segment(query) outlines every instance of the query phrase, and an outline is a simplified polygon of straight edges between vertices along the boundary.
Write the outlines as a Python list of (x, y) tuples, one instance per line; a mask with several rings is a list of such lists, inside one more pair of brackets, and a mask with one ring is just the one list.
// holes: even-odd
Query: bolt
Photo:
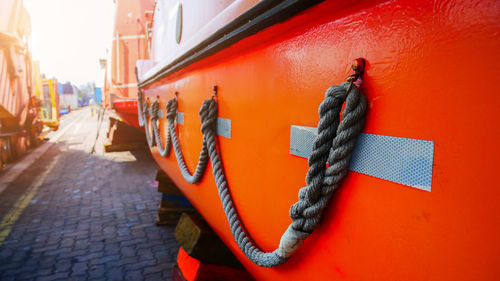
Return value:
[(364, 70), (365, 63), (363, 58), (358, 58), (353, 61), (352, 68), (356, 73), (361, 74), (365, 71)]

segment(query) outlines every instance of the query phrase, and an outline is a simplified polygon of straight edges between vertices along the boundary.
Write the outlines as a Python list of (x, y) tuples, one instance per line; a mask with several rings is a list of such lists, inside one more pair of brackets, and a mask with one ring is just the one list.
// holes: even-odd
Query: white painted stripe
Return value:
[(129, 84), (117, 84), (113, 85), (113, 87), (118, 88), (124, 88), (133, 87), (137, 87), (137, 83), (131, 83)]
[(113, 37), (113, 41), (117, 40), (118, 37), (118, 40), (127, 40), (138, 39), (142, 39), (144, 38), (145, 40), (146, 36), (144, 35), (124, 35), (126, 36)]
[(45, 180), (50, 173), (58, 161), (61, 154), (57, 154), (44, 172), (38, 177), (35, 180), (31, 185), (26, 191), (18, 200), (5, 216), (2, 219), (0, 223), (0, 247), (9, 235), (13, 227), (16, 223), (38, 190), (43, 184)]
[(120, 75), (120, 49), (119, 38), (119, 34), (117, 33), (115, 37), (116, 45), (116, 50), (115, 54), (116, 56), (115, 61), (116, 59), (116, 65), (117, 81), (120, 82), (121, 82)]

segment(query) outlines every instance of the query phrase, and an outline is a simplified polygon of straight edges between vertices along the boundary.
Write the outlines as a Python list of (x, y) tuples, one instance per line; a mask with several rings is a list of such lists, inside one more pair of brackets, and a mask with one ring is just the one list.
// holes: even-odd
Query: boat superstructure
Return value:
[(150, 31), (152, 18), (154, 1), (150, 0), (132, 1), (134, 0), (116, 0), (116, 7), (113, 38), (109, 62), (105, 88), (105, 104), (113, 108), (123, 121), (132, 126), (139, 127), (137, 120), (137, 104), (136, 100), (137, 92), (137, 87), (135, 69), (135, 62), (139, 59), (146, 59), (150, 57), (150, 45), (148, 35)]

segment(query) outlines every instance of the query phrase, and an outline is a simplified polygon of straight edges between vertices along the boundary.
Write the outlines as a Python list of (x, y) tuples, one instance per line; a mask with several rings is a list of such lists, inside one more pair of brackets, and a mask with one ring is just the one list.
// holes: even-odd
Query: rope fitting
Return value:
[(365, 66), (365, 60), (362, 58), (356, 58), (351, 66), (352, 69), (355, 73), (347, 77), (346, 81), (350, 83), (356, 82), (359, 77), (360, 77), (364, 74)]
[(362, 58), (359, 58), (355, 59), (352, 65), (353, 66), (351, 66), (355, 73), (358, 77), (363, 75), (364, 73), (366, 63), (364, 59)]
[(152, 105), (151, 108), (151, 120), (154, 121), (158, 120), (159, 118), (159, 103), (157, 99)]
[(365, 66), (366, 64), (364, 59), (362, 58), (358, 58), (354, 60), (352, 65), (351, 66), (351, 67), (355, 73), (348, 76), (346, 80), (349, 84), (349, 85), (344, 96), (344, 100), (346, 99), (351, 89), (353, 84), (364, 74)]
[(150, 102), (149, 97), (146, 97), (146, 99), (143, 104), (143, 113), (147, 118), (147, 116), (149, 113), (149, 104)]
[[(364, 127), (367, 102), (365, 97), (354, 82), (364, 73), (364, 59), (356, 59), (352, 67), (355, 73), (348, 77), (348, 81), (338, 85), (334, 85), (327, 89), (324, 99), (318, 109), (320, 119), (317, 126), (318, 130), (317, 136), (313, 143), (312, 152), (308, 159), (309, 169), (306, 176), (306, 186), (300, 189), (298, 195), (298, 201), (290, 207), (289, 214), (292, 222), (281, 238), (279, 247), (272, 252), (263, 251), (253, 241), (235, 207), (226, 177), (218, 146), (218, 138), (216, 133), (218, 113), (217, 92), (217, 86), (212, 86), (213, 92), (211, 98), (204, 101), (199, 112), (203, 137), (202, 148), (194, 173), (190, 172), (184, 160), (176, 131), (177, 99), (173, 98), (168, 101), (167, 106), (168, 131), (166, 137), (161, 135), (158, 122), (154, 122), (154, 112), (150, 113), (152, 136), (148, 127), (147, 111), (143, 108), (146, 133), (149, 145), (153, 147), (155, 140), (161, 156), (168, 156), (173, 147), (180, 171), (186, 181), (192, 184), (198, 183), (202, 179), (210, 159), (212, 171), (223, 208), (235, 241), (246, 257), (256, 264), (263, 267), (273, 267), (283, 264), (304, 241), (317, 227), (321, 220), (322, 213), (333, 194), (340, 186), (348, 171), (350, 160), (358, 137)], [(156, 101), (151, 111), (156, 111), (158, 105)], [(149, 98), (145, 99), (144, 108), (148, 106)]]
[(211, 96), (211, 97), (214, 101), (216, 97), (217, 99), (218, 87), (219, 86), (215, 85), (212, 87), (213, 92)]

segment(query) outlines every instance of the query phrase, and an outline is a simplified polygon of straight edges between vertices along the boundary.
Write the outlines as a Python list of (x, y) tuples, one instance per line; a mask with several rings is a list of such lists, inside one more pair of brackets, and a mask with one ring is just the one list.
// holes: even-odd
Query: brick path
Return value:
[[(68, 129), (46, 153), (0, 194), (0, 219), (10, 212), (19, 198), (26, 194), (52, 161), (57, 161), (27, 206), (22, 212), (9, 235), (0, 247), (0, 280), (171, 280), (172, 265), (175, 261), (178, 246), (173, 235), (173, 227), (157, 227), (154, 223), (161, 196), (156, 190), (154, 181), (156, 166), (148, 151), (132, 152), (102, 153), (103, 133), (98, 141), (96, 154), (89, 154), (96, 135), (96, 117), (91, 117), (89, 108), (72, 113), (63, 122), (60, 130)], [(103, 124), (101, 132), (105, 131), (107, 124)], [(9, 173), (7, 169), (0, 173)]]

